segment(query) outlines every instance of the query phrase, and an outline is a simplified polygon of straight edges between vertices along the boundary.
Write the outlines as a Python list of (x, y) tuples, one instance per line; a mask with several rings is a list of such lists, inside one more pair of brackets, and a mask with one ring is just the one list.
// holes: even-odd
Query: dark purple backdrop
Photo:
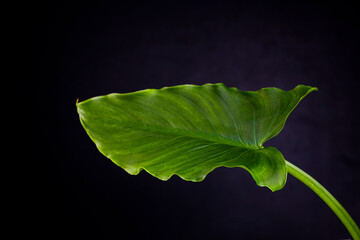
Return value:
[(39, 174), (35, 175), (31, 212), (34, 225), (31, 229), (37, 236), (88, 239), (347, 239), (349, 235), (343, 225), (326, 205), (308, 188), (290, 176), (284, 189), (274, 193), (267, 189), (258, 187), (246, 170), (221, 168), (210, 173), (202, 183), (185, 182), (175, 176), (165, 183), (142, 171), (138, 176), (131, 176), (100, 154), (80, 124), (75, 106), (76, 98), (84, 99), (115, 92), (121, 93), (188, 83), (197, 84), (222, 82), (226, 85), (244, 90), (253, 90), (273, 86), (288, 90), (299, 84), (319, 87), (319, 92), (310, 94), (290, 116), (282, 133), (266, 145), (278, 147), (286, 158), (320, 181), (343, 205), (359, 224), (360, 218), (359, 169), (359, 92), (359, 9), (352, 4), (273, 4), (247, 4), (236, 1), (210, 1), (201, 5), (185, 1), (178, 3), (113, 3), (75, 3), (71, 1), (56, 1), (32, 6), (33, 33), (36, 44), (32, 47), (36, 52), (34, 60), (36, 77), (35, 86), (37, 122), (33, 130), (36, 137)]

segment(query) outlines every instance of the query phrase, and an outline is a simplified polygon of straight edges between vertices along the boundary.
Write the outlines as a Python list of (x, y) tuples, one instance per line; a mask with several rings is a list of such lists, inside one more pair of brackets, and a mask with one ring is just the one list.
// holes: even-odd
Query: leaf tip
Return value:
[(318, 91), (318, 88), (316, 87), (310, 87), (310, 90), (309, 88), (308, 93), (316, 91)]

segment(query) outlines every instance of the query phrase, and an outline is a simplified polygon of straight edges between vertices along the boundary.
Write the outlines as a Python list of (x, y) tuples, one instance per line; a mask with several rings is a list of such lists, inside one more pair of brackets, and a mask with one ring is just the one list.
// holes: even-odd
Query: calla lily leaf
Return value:
[(202, 181), (209, 172), (219, 167), (239, 167), (247, 170), (259, 186), (265, 186), (274, 191), (281, 189), (285, 185), (287, 174), (284, 156), (274, 147), (262, 147), (266, 141), (276, 136), (282, 130), (286, 120), (290, 113), (305, 96), (318, 89), (312, 87), (300, 85), (289, 91), (285, 91), (277, 88), (264, 88), (257, 91), (241, 91), (236, 88), (229, 88), (221, 84), (206, 84), (201, 86), (193, 85), (183, 85), (158, 89), (150, 89), (124, 94), (110, 94), (105, 96), (95, 97), (76, 104), (81, 122), (84, 128), (101, 153), (130, 174), (136, 175), (143, 169), (152, 175), (162, 180), (168, 180), (171, 176), (176, 175), (187, 181)]

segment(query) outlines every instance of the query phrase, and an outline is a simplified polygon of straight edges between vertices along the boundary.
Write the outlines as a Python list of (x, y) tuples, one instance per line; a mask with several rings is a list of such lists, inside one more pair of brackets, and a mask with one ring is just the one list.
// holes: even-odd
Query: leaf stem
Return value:
[(345, 226), (353, 238), (355, 240), (360, 240), (360, 232), (359, 228), (356, 224), (352, 218), (339, 202), (325, 189), (322, 185), (309, 175), (291, 163), (286, 161), (288, 173), (289, 173), (309, 187), (312, 190), (327, 204), (338, 217)]

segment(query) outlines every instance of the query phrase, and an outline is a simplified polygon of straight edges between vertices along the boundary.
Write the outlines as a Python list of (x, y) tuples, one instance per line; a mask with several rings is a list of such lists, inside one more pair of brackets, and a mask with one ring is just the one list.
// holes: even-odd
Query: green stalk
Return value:
[(309, 175), (294, 165), (287, 161), (286, 161), (288, 173), (289, 173), (302, 182), (315, 192), (332, 210), (338, 217), (345, 226), (353, 238), (355, 240), (360, 240), (360, 232), (359, 228), (356, 224), (352, 218), (339, 202), (325, 189), (322, 185)]

